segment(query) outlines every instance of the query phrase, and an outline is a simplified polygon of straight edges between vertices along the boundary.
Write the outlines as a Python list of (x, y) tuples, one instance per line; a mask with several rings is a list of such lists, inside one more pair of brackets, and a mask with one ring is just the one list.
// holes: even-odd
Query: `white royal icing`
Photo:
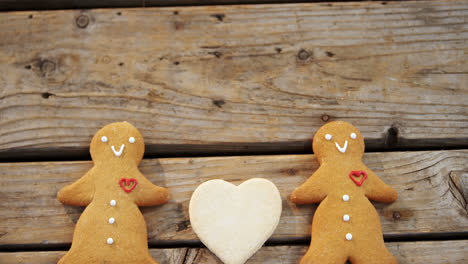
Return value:
[(114, 241), (113, 240), (112, 238), (108, 238), (107, 240), (107, 244), (112, 245)]
[(114, 224), (115, 220), (112, 216), (111, 219), (110, 217), (108, 221), (109, 223), (110, 224)]
[(102, 136), (101, 139), (101, 141), (105, 143), (106, 141), (107, 143), (108, 139), (106, 136)]
[(342, 148), (336, 141), (335, 144), (337, 148), (341, 153), (345, 153), (347, 149), (348, 143), (347, 139), (345, 142), (345, 144)]
[(325, 136), (326, 141), (327, 140), (331, 140), (332, 136), (333, 135), (327, 134)]
[(350, 220), (350, 216), (346, 214), (343, 216), (343, 220), (346, 222), (348, 222)]
[(356, 139), (356, 137), (357, 137), (355, 133), (351, 133), (350, 136), (352, 139)]
[(342, 199), (344, 200), (342, 201), (349, 201), (349, 195), (345, 195), (347, 194), (343, 195)]
[(134, 143), (135, 142), (135, 138), (134, 137), (130, 137), (129, 139), (129, 143)]
[(352, 240), (352, 234), (351, 233), (347, 233), (346, 235), (346, 239), (349, 241)]
[(113, 145), (111, 146), (112, 152), (113, 150), (114, 155), (118, 157), (121, 156), (122, 153), (125, 146), (126, 145), (122, 144), (119, 151), (116, 151)]
[(111, 206), (116, 206), (116, 201), (115, 200), (111, 200), (110, 203)]

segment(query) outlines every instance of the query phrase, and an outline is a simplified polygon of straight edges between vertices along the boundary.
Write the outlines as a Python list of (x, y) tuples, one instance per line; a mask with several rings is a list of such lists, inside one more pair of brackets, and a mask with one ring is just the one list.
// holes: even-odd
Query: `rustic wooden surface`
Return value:
[(468, 5), (467, 1), (418, 1), (382, 4), (371, 2), (153, 8), (84, 10), (0, 13), (0, 116), (0, 158), (7, 159), (30, 157), (86, 157), (91, 136), (102, 126), (113, 121), (128, 120), (141, 130), (146, 139), (148, 155), (186, 155), (232, 153), (287, 153), (311, 152), (310, 139), (315, 131), (328, 120), (344, 120), (355, 124), (366, 136), (368, 149), (380, 149), (390, 147), (468, 147), (468, 86), (467, 25)]
[[(310, 238), (310, 226), (316, 205), (304, 205), (298, 206), (290, 202), (289, 197), (290, 193), (307, 179), (317, 168), (317, 162), (313, 155), (280, 155), (272, 156), (218, 157), (156, 159), (144, 160), (140, 166), (141, 170), (152, 182), (169, 188), (172, 198), (168, 204), (158, 207), (141, 208), (147, 223), (150, 246), (165, 246), (199, 241), (191, 228), (188, 213), (189, 200), (194, 189), (204, 181), (212, 179), (222, 179), (238, 184), (252, 177), (260, 177), (269, 179), (277, 185), (283, 199), (283, 211), (279, 225), (269, 242), (286, 243), (290, 241), (304, 242)], [(399, 200), (392, 204), (375, 204), (381, 216), (382, 226), (385, 237), (401, 238), (413, 234), (450, 232), (459, 233), (468, 231), (468, 220), (467, 205), (462, 196), (467, 194), (453, 182), (453, 174), (468, 170), (468, 150), (446, 151), (371, 153), (365, 154), (364, 162), (386, 182), (395, 188), (399, 194)], [(74, 228), (83, 208), (63, 205), (56, 199), (56, 193), (64, 186), (73, 182), (82, 176), (92, 165), (89, 161), (77, 162), (7, 163), (0, 164), (0, 185), (2, 189), (0, 196), (0, 247), (8, 248), (24, 244), (41, 246), (54, 244), (61, 245), (71, 243)]]
[[(170, 6), (193, 5), (205, 5), (228, 4), (276, 3), (300, 2), (302, 1), (286, 0), (101, 0), (97, 1), (93, 0), (82, 0), (78, 1), (70, 0), (43, 0), (39, 1), (33, 0), (0, 0), (0, 10), (41, 10), (64, 9), (77, 9), (100, 8), (132, 7)], [(309, 2), (318, 2), (318, 0), (312, 0)]]
[[(454, 264), (466, 263), (468, 259), (466, 251), (467, 240), (459, 241), (444, 241), (422, 242), (398, 242), (386, 243), (389, 250), (397, 259), (399, 264), (415, 263), (434, 264), (445, 264), (449, 263)], [(223, 263), (205, 248), (175, 248), (173, 249), (151, 249), (150, 251), (153, 257), (161, 263), (180, 264), (221, 264)], [(261, 248), (246, 264), (256, 264), (297, 263), (307, 250), (307, 246), (273, 246)], [(0, 262), (4, 264), (45, 264), (56, 263), (60, 257), (64, 255), (64, 251), (51, 251), (47, 252), (28, 252), (0, 253)]]
[[(150, 251), (161, 264), (220, 263), (201, 243), (191, 229), (187, 205), (193, 190), (203, 181), (220, 178), (237, 184), (252, 177), (268, 178), (277, 185), (283, 199), (283, 211), (280, 224), (271, 239), (248, 263), (297, 263), (306, 250), (310, 239), (310, 226), (316, 205), (297, 206), (289, 201), (291, 191), (305, 181), (318, 167), (314, 155), (296, 155), (311, 152), (311, 139), (315, 131), (329, 120), (344, 120), (354, 124), (365, 134), (367, 151), (364, 162), (399, 193), (399, 200), (392, 204), (374, 203), (380, 216), (387, 246), (400, 263), (468, 263), (468, 102), (468, 1), (431, 1), (273, 4), (256, 5), (44, 11), (0, 12), (0, 216), (0, 263), (56, 263), (70, 245), (75, 225), (84, 208), (63, 205), (56, 200), (57, 190), (81, 177), (92, 166), (88, 154), (89, 140), (99, 128), (110, 122), (127, 120), (139, 128), (146, 140), (147, 156), (139, 168), (153, 183), (170, 188), (172, 199), (168, 204), (158, 207), (141, 208), (148, 225)], [(193, 0), (133, 1), (110, 0), (98, 1), (58, 1), (0, 0), (0, 10), (32, 8), (74, 8), (190, 4)], [(201, 0), (198, 4), (232, 2), (228, 0)]]

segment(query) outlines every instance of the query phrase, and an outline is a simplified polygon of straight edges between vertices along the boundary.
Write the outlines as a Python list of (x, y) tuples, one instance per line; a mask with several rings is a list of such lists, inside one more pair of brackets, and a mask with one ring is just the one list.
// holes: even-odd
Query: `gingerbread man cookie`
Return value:
[(397, 263), (396, 259), (389, 253), (384, 244), (379, 216), (369, 200), (388, 203), (393, 202), (397, 199), (397, 192), (378, 178), (376, 174), (363, 164), (362, 159), (364, 152), (364, 141), (362, 135), (355, 127), (348, 123), (339, 121), (335, 121), (327, 124), (318, 130), (313, 140), (313, 150), (320, 164), (319, 169), (301, 186), (291, 194), (291, 199), (295, 204), (320, 203), (313, 218), (310, 248), (302, 259), (300, 264), (343, 264), (348, 260), (354, 264), (392, 264)]
[(160, 205), (166, 203), (170, 196), (167, 189), (154, 185), (143, 176), (138, 168), (144, 153), (144, 144), (143, 137), (135, 127), (126, 122), (109, 124), (97, 132), (93, 138), (90, 147), (91, 156), (95, 166), (76, 182), (61, 189), (57, 196), (60, 201), (65, 204), (80, 206), (87, 206), (77, 223), (70, 251), (60, 259), (59, 264), (109, 263), (144, 264), (157, 264), (148, 251), (146, 224), (138, 206), (147, 206)]

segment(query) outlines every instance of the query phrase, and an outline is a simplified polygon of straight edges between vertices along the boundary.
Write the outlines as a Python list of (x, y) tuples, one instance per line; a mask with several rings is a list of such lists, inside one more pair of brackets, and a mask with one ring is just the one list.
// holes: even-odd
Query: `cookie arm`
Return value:
[(378, 202), (391, 203), (397, 200), (398, 195), (395, 189), (390, 186), (386, 184), (373, 172), (369, 169), (367, 169), (369, 178), (368, 183), (365, 187), (365, 191), (367, 199), (373, 200)]
[(300, 204), (317, 203), (322, 201), (328, 194), (328, 190), (327, 185), (324, 179), (324, 175), (319, 168), (306, 182), (299, 187), (295, 189), (292, 193), (290, 198), (293, 203)]
[(164, 204), (168, 202), (170, 198), (170, 194), (168, 189), (152, 184), (148, 179), (141, 174), (138, 178), (138, 186), (135, 190), (135, 203), (139, 206), (153, 206), (160, 205)]
[(93, 179), (92, 178), (92, 170), (90, 170), (82, 177), (78, 180), (72, 184), (66, 186), (59, 191), (57, 195), (57, 199), (61, 202), (65, 204), (79, 206), (87, 206), (93, 200), (95, 188)]

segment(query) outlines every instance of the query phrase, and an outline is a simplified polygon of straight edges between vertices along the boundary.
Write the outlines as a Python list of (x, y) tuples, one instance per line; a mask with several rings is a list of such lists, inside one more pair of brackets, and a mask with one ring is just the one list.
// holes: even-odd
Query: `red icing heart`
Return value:
[[(349, 176), (354, 183), (358, 186), (361, 186), (365, 179), (366, 181), (367, 177), (367, 173), (363, 171), (351, 171), (351, 174), (350, 172)], [(356, 178), (361, 177), (359, 176), (363, 175), (362, 179), (359, 181), (356, 180)]]
[[(129, 179), (123, 178), (119, 180), (119, 184), (124, 191), (128, 193), (130, 193), (137, 185), (137, 180), (133, 178)], [(131, 183), (135, 183), (132, 185), (131, 187)], [(124, 184), (125, 182), (125, 186)]]

